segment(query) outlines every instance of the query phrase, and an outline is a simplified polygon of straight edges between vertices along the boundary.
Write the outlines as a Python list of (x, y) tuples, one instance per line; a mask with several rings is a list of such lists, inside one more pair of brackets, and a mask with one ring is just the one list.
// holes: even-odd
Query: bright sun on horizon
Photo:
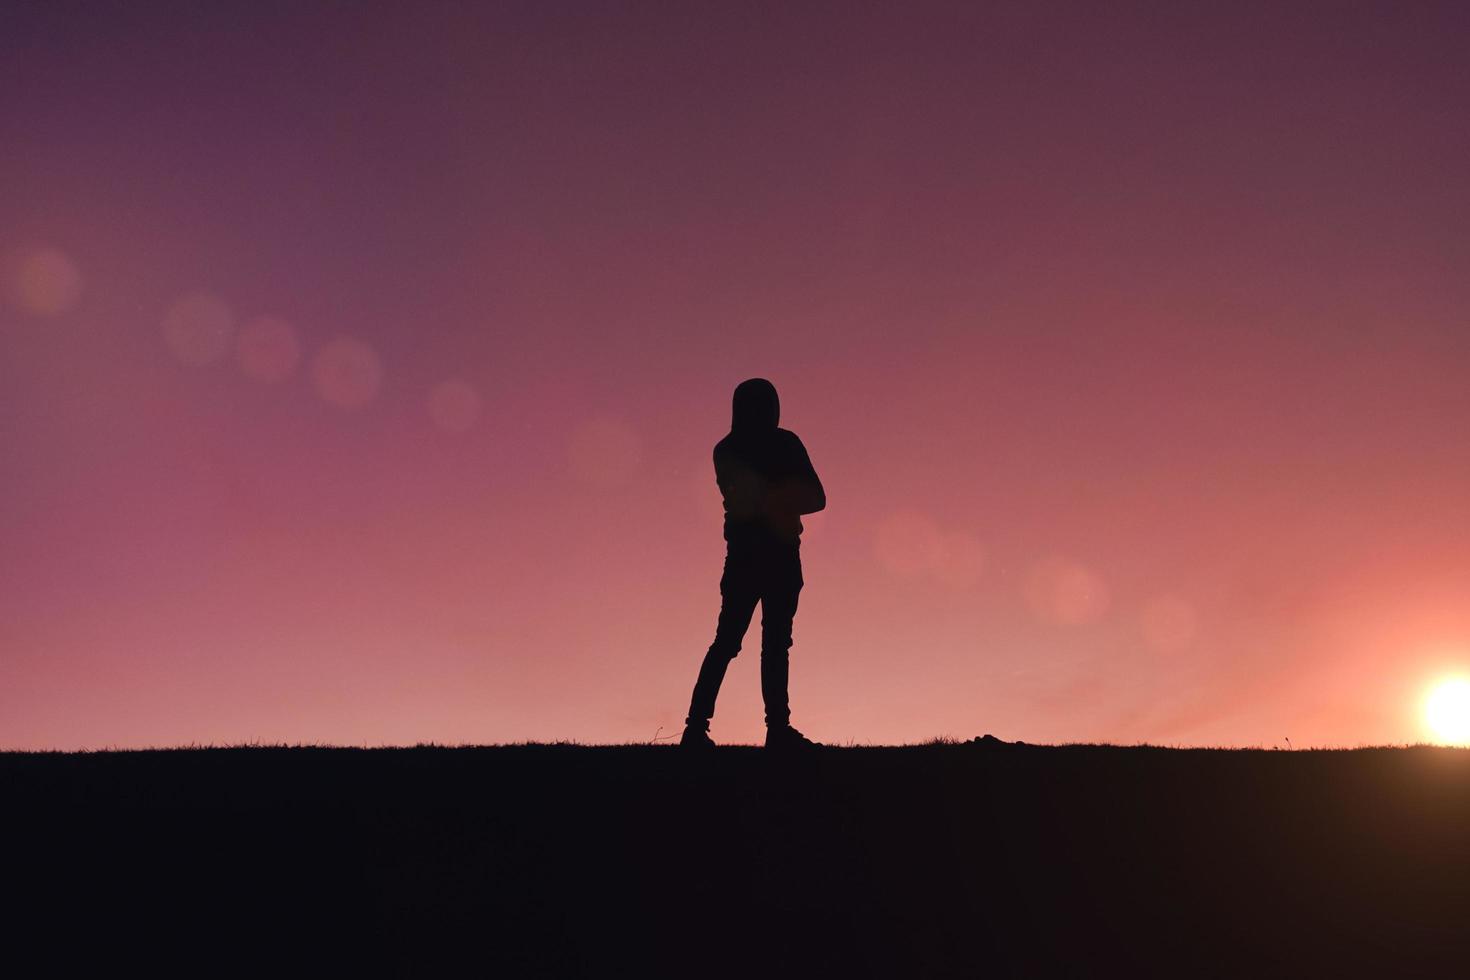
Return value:
[(1449, 745), (1470, 745), (1470, 677), (1454, 677), (1440, 680), (1430, 690), (1424, 702), (1424, 722), (1437, 743)]

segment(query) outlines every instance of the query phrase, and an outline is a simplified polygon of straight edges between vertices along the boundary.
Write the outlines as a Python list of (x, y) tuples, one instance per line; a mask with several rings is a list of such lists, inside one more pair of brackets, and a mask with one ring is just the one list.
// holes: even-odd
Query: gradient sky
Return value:
[[(772, 379), (828, 490), (829, 510), (810, 520), (792, 666), (793, 722), (823, 742), (890, 742), (991, 732), (1008, 739), (1296, 746), (1422, 741), (1421, 699), (1432, 680), (1470, 669), (1470, 91), (1465, 4), (1047, 4), (11, 3), (0, 30), (0, 748), (248, 742), (636, 741), (677, 732), (716, 617), (722, 544), (710, 449), (728, 427), (730, 390), (750, 375)], [(720, 742), (761, 738), (756, 629), (731, 669), (712, 728)]]

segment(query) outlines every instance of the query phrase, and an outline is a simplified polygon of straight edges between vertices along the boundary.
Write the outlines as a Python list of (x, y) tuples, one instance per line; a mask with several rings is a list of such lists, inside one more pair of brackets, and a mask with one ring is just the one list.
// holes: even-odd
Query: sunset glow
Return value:
[[(1142, 8), (1079, 4), (1057, 17), (1032, 4), (609, 5), (361, 4), (347, 17), (330, 5), (100, 4), (85, 17), (33, 3), (0, 33), (0, 369), (0, 747), (67, 748), (260, 740), (365, 744), (526, 740), (645, 741), (678, 729), (715, 622), (723, 546), (710, 450), (729, 429), (731, 389), (745, 377), (771, 378), (825, 485), (829, 507), (808, 522), (790, 671), (794, 723), (820, 741), (901, 742), (948, 736), (1209, 745), (1351, 745), (1464, 739), (1463, 680), (1423, 702), (1425, 683), (1456, 668), (1424, 651), (1470, 648), (1470, 197), (1464, 7), (1415, 6), (1394, 19), (1343, 9), (1324, 27), (1277, 4)], [(711, 731), (721, 743), (761, 739), (757, 627), (730, 669)]]
[(1470, 745), (1470, 679), (1462, 677), (1444, 679), (1434, 685), (1424, 703), (1424, 720), (1435, 741), (1447, 745)]

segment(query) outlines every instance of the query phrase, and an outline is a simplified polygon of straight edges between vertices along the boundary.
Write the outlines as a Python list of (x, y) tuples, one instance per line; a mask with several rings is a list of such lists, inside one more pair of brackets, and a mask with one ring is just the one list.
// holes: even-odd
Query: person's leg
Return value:
[(772, 569), (762, 593), (761, 685), (768, 729), (783, 729), (789, 726), (790, 713), (788, 692), (789, 660), (794, 617), (802, 584), (799, 561), (795, 556), (788, 556)]
[(750, 585), (747, 577), (727, 559), (725, 572), (721, 580), (721, 605), (715, 637), (702, 663), (692, 696), (686, 727), (706, 730), (714, 712), (716, 699), (730, 661), (738, 654), (760, 596)]

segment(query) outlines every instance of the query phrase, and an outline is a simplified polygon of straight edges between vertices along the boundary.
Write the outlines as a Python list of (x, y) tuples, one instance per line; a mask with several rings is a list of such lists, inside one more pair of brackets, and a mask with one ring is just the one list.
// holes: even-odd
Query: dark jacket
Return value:
[(760, 379), (752, 379), (736, 388), (730, 433), (716, 444), (713, 455), (716, 477), (723, 499), (725, 513), (724, 536), (731, 548), (771, 546), (797, 546), (803, 526), (799, 516), (820, 511), (826, 506), (825, 492), (802, 442), (795, 433), (778, 427), (779, 407), (774, 387)]

